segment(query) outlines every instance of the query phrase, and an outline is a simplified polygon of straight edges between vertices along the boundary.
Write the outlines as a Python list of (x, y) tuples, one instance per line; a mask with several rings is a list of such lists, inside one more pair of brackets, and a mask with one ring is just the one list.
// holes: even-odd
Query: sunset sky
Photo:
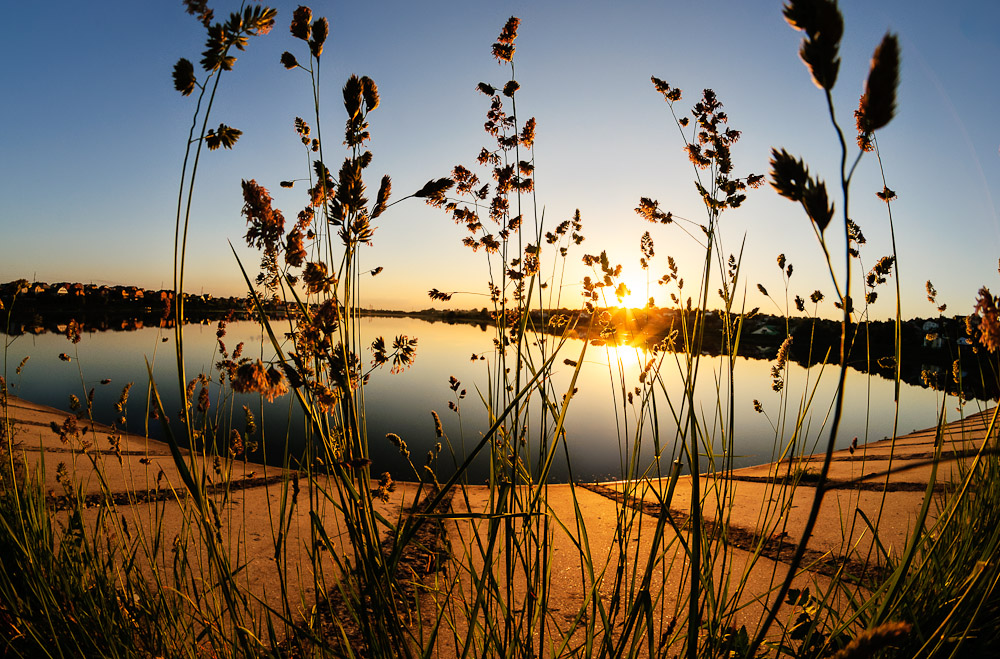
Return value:
[[(836, 190), (840, 152), (822, 97), (797, 55), (801, 35), (783, 21), (780, 1), (727, 0), (716, 2), (372, 2), (317, 2), (311, 8), (332, 23), (322, 62), (322, 111), (328, 166), (336, 172), (344, 154), (336, 149), (345, 116), (339, 90), (351, 72), (372, 77), (380, 88), (381, 105), (371, 116), (370, 199), (383, 172), (392, 175), (395, 199), (463, 164), (471, 167), (488, 138), (482, 128), (489, 101), (474, 89), (481, 80), (501, 87), (510, 74), (491, 57), (490, 47), (509, 15), (522, 18), (515, 57), (518, 112), (539, 122), (535, 153), (538, 213), (551, 228), (580, 208), (587, 240), (574, 258), (604, 249), (631, 274), (633, 292), (642, 295), (638, 239), (649, 229), (657, 247), (652, 279), (666, 272), (665, 256), (674, 255), (691, 288), (697, 281), (702, 255), (696, 243), (675, 226), (652, 226), (633, 212), (641, 196), (653, 197), (677, 216), (705, 221), (692, 170), (666, 105), (649, 81), (652, 74), (685, 91), (677, 108), (686, 113), (706, 86), (716, 90), (742, 140), (733, 148), (736, 173), (767, 173), (770, 147), (784, 147)], [(0, 105), (0, 281), (15, 279), (170, 287), (177, 185), (194, 102), (173, 90), (170, 71), (179, 57), (200, 60), (205, 29), (175, 1), (105, 0), (101, 2), (10, 3), (5, 9), (3, 101)], [(969, 313), (979, 286), (1000, 290), (1000, 124), (992, 118), (1000, 107), (1000, 2), (842, 1), (845, 25), (840, 74), (834, 93), (838, 116), (853, 147), (853, 118), (873, 50), (888, 28), (900, 35), (902, 74), (896, 119), (878, 135), (887, 183), (900, 197), (892, 206), (901, 268), (904, 317), (934, 315), (923, 286), (930, 278), (950, 313)], [(297, 115), (315, 124), (308, 78), (303, 71), (285, 71), (278, 58), (289, 49), (305, 62), (304, 44), (287, 33), (295, 3), (273, 2), (279, 13), (273, 33), (253, 40), (223, 81), (213, 118), (245, 131), (235, 150), (205, 153), (195, 196), (187, 291), (244, 295), (243, 279), (226, 241), (233, 242), (250, 270), (259, 258), (245, 247), (240, 180), (253, 178), (269, 189), (288, 219), (305, 204), (305, 188), (279, 189), (279, 180), (306, 177), (307, 157), (292, 128)], [(378, 219), (373, 246), (362, 253), (365, 267), (384, 266), (384, 273), (365, 282), (364, 306), (405, 309), (483, 307), (486, 298), (458, 295), (451, 303), (431, 302), (427, 290), (486, 290), (485, 259), (460, 245), (465, 229), (418, 200), (407, 200)], [(751, 192), (742, 208), (724, 214), (721, 229), (725, 253), (743, 251), (747, 306), (778, 312), (755, 288), (760, 282), (784, 304), (784, 284), (774, 259), (782, 252), (794, 266), (788, 296), (827, 293), (820, 314), (832, 317), (831, 286), (811, 225), (800, 209), (766, 186)], [(851, 212), (869, 240), (862, 254), (865, 270), (891, 249), (878, 162), (868, 154), (855, 174)], [(576, 306), (583, 267), (567, 268), (563, 301)], [(871, 314), (884, 319), (895, 311), (887, 286)], [(217, 18), (223, 18), (239, 4), (214, 2)], [(831, 247), (838, 249), (840, 232), (830, 226)], [(666, 305), (666, 292), (654, 285), (651, 294)]]

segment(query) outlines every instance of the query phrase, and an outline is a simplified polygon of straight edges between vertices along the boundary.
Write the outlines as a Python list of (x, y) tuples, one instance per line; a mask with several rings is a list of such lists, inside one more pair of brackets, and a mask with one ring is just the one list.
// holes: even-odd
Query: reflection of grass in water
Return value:
[[(489, 104), (486, 128), (490, 139), (473, 168), (459, 167), (408, 195), (441, 207), (469, 231), (462, 243), (487, 259), (495, 350), (473, 355), (490, 377), (475, 393), (454, 382), (456, 418), (478, 396), (490, 424), (481, 434), (461, 426), (454, 437), (432, 416), (436, 444), (426, 456), (414, 454), (404, 435), (386, 439), (411, 462), (413, 485), (394, 484), (392, 474), (374, 474), (365, 396), (369, 378), (409, 367), (419, 344), (411, 336), (363, 343), (360, 325), (361, 287), (382, 269), (361, 270), (361, 253), (376, 238), (375, 219), (390, 209), (391, 181), (384, 176), (372, 201), (364, 183), (371, 114), (380, 105), (375, 81), (353, 75), (343, 88), (346, 156), (338, 169), (325, 165), (317, 76), (329, 25), (300, 6), (290, 22), (306, 64), (289, 52), (280, 59), (287, 69), (310, 77), (316, 118), (294, 122), (308, 163), (307, 201), (289, 230), (263, 185), (243, 182), (248, 241), (263, 252), (259, 277), (246, 279), (256, 305), (275, 295), (290, 306), (287, 321), (259, 320), (272, 357), (228, 349), (220, 326), (218, 363), (193, 379), (184, 375), (184, 300), (175, 307), (180, 413), (167, 409), (154, 385), (155, 412), (165, 421), (176, 474), (184, 483), (177, 506), (155, 494), (148, 518), (135, 522), (141, 495), (112, 492), (102, 475), (96, 499), (60, 472), (62, 512), (52, 511), (39, 474), (18, 464), (5, 403), (0, 527), (0, 632), (13, 653), (106, 656), (258, 655), (429, 656), (437, 650), (470, 656), (750, 656), (763, 653), (845, 657), (892, 647), (909, 656), (990, 647), (997, 634), (984, 621), (996, 613), (997, 455), (985, 449), (961, 466), (948, 500), (928, 496), (905, 548), (848, 546), (859, 527), (876, 536), (885, 501), (874, 518), (859, 511), (843, 528), (843, 562), (827, 563), (826, 580), (794, 578), (814, 557), (807, 542), (823, 501), (843, 409), (847, 345), (841, 342), (838, 388), (831, 402), (813, 400), (818, 382), (808, 381), (800, 397), (788, 388), (787, 343), (769, 378), (779, 403), (760, 407), (774, 429), (773, 455), (789, 458), (765, 485), (767, 494), (751, 533), (737, 542), (731, 536), (738, 434), (734, 374), (747, 332), (740, 293), (742, 257), (726, 253), (718, 219), (764, 177), (733, 175), (731, 147), (739, 138), (716, 95), (706, 89), (689, 116), (676, 113), (681, 91), (653, 77), (673, 115), (707, 213), (701, 222), (677, 216), (644, 197), (636, 209), (645, 219), (691, 236), (705, 251), (703, 270), (686, 284), (669, 256), (661, 283), (688, 313), (679, 314), (664, 343), (630, 353), (608, 348), (607, 375), (618, 432), (620, 481), (601, 492), (615, 499), (614, 524), (597, 524), (586, 515), (587, 495), (571, 483), (557, 491), (549, 481), (556, 461), (572, 466), (573, 447), (563, 432), (587, 353), (607, 348), (584, 341), (570, 355), (564, 339), (577, 314), (558, 313), (568, 252), (584, 243), (579, 212), (546, 232), (534, 200), (534, 120), (521, 121), (513, 72), (517, 20), (507, 21), (492, 52), (512, 73), (504, 85), (479, 85)], [(274, 12), (253, 4), (216, 27), (202, 2), (186, 4), (209, 27), (201, 81), (185, 59), (174, 70), (175, 87), (198, 98), (178, 202), (175, 290), (182, 290), (188, 220), (201, 146), (232, 148), (241, 132), (224, 124), (208, 128), (217, 83), (249, 38), (270, 31)], [(836, 194), (787, 151), (773, 151), (771, 184), (808, 215), (831, 272), (844, 325), (865, 316), (864, 306), (851, 299), (851, 271), (863, 241), (847, 220), (852, 163), (842, 129), (834, 119), (843, 158)], [(281, 474), (268, 505), (268, 557), (278, 573), (279, 591), (259, 601), (248, 580), (259, 567), (238, 547), (263, 512), (231, 505), (246, 470), (245, 451), (253, 441), (286, 443), (293, 432), (307, 437), (306, 458)], [(789, 2), (785, 17), (805, 34), (802, 57), (831, 104), (843, 21), (834, 3)], [(626, 295), (620, 268), (604, 252), (583, 256), (592, 273), (582, 284), (589, 337), (610, 344), (639, 330), (603, 311)], [(858, 114), (859, 147), (878, 153), (874, 135), (893, 115), (899, 50), (890, 34), (876, 52)], [(238, 391), (293, 398), (304, 420), (281, 436), (261, 436), (256, 420), (233, 402)], [(707, 399), (696, 395), (715, 287), (723, 300), (722, 350)], [(878, 260), (863, 288), (867, 305), (896, 265), (894, 256)], [(844, 272), (833, 267), (825, 232), (845, 226)], [(804, 529), (786, 521), (795, 490), (813, 502)], [(468, 467), (478, 454), (490, 461), (488, 489), (468, 485)], [(796, 465), (806, 448), (828, 437), (818, 470)], [(661, 264), (650, 233), (641, 240), (644, 270)], [(778, 261), (785, 287), (785, 318), (793, 269), (782, 254)], [(822, 436), (804, 422), (814, 409), (829, 418)], [(398, 515), (382, 505), (403, 491), (408, 498)], [(180, 516), (180, 533), (171, 538), (162, 525), (168, 516)], [(996, 320), (985, 297), (980, 306), (987, 331)], [(441, 460), (456, 464), (456, 475), (441, 483)], [(657, 459), (648, 467), (637, 458), (650, 443)], [(674, 374), (685, 384), (679, 396), (664, 384)], [(558, 389), (551, 377), (557, 367), (571, 375)], [(935, 471), (944, 445), (940, 431), (935, 439)], [(111, 444), (114, 460), (125, 458), (120, 442)], [(457, 293), (434, 290), (431, 296), (444, 301)], [(67, 425), (66, 443), (83, 442)], [(80, 458), (101, 465), (93, 450)]]

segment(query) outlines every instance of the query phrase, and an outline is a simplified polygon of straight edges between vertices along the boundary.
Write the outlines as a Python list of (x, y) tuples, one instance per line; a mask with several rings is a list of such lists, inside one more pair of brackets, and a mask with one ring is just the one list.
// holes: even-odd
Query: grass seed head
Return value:
[(294, 11), (292, 21), (290, 25), (290, 31), (293, 36), (304, 41), (308, 41), (310, 37), (310, 25), (312, 17), (312, 12), (310, 8), (306, 6), (300, 6)]
[(183, 0), (187, 13), (196, 16), (199, 21), (206, 27), (210, 25), (214, 15), (214, 11), (207, 6), (207, 0)]
[(309, 41), (310, 50), (312, 55), (318, 59), (322, 54), (324, 44), (329, 32), (329, 24), (327, 18), (323, 17), (312, 23), (312, 37)]
[(859, 136), (871, 133), (887, 125), (895, 114), (896, 91), (899, 83), (900, 51), (897, 37), (891, 33), (887, 33), (873, 54), (868, 78), (859, 102), (859, 108), (855, 114)]
[(834, 655), (834, 659), (859, 659), (863, 657), (872, 657), (879, 651), (894, 646), (898, 646), (909, 637), (912, 632), (912, 626), (904, 622), (887, 622), (873, 629), (862, 632), (843, 649)]
[(180, 58), (174, 67), (173, 74), (174, 86), (176, 90), (185, 96), (190, 95), (194, 90), (197, 83), (193, 65), (190, 61), (185, 58)]
[(997, 300), (990, 292), (988, 288), (982, 287), (979, 292), (973, 315), (978, 317), (978, 342), (992, 352), (996, 352), (1000, 345), (1000, 311), (998, 311)]
[(783, 14), (791, 26), (806, 33), (798, 53), (809, 69), (815, 83), (818, 87), (828, 90), (832, 89), (835, 84), (839, 70), (839, 44), (843, 34), (843, 20), (835, 0), (791, 0), (783, 7)]
[(363, 76), (361, 79), (362, 89), (362, 96), (368, 112), (375, 110), (379, 104), (379, 97), (377, 85), (372, 79), (367, 76)]
[(519, 19), (512, 16), (508, 20), (502, 29), (497, 42), (492, 45), (492, 53), (498, 62), (511, 62), (515, 51), (514, 41), (517, 35), (517, 30), (519, 26)]

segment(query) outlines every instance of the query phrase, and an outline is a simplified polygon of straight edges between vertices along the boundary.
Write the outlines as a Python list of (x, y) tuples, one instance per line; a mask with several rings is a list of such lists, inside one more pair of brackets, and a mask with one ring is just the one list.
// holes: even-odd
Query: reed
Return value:
[[(426, 657), (575, 657), (942, 656), (997, 648), (1000, 505), (996, 440), (988, 439), (949, 473), (944, 396), (924, 502), (903, 548), (888, 548), (878, 535), (891, 479), (901, 469), (890, 461), (874, 516), (861, 511), (860, 497), (842, 527), (839, 561), (817, 554), (809, 539), (836, 484), (829, 478), (840, 431), (849, 358), (871, 353), (856, 337), (891, 276), (896, 278), (896, 400), (871, 404), (898, 415), (901, 327), (896, 246), (864, 271), (862, 229), (849, 218), (853, 177), (861, 157), (880, 157), (876, 133), (893, 119), (900, 56), (897, 38), (888, 33), (876, 50), (855, 117), (857, 140), (848, 140), (833, 101), (844, 21), (834, 0), (788, 0), (784, 17), (804, 35), (800, 55), (825, 97), (841, 164), (831, 187), (784, 148), (772, 150), (769, 174), (737, 173), (733, 158), (740, 138), (715, 91), (706, 88), (687, 112), (682, 91), (655, 76), (702, 200), (703, 218), (680, 217), (651, 197), (640, 197), (635, 213), (653, 225), (639, 239), (640, 267), (668, 292), (680, 313), (653, 341), (623, 342), (648, 330), (652, 310), (616, 313), (628, 291), (619, 266), (605, 250), (584, 250), (584, 217), (580, 211), (548, 228), (534, 183), (536, 123), (517, 107), (516, 50), (519, 20), (511, 17), (490, 50), (508, 76), (477, 86), (485, 101), (487, 142), (474, 159), (393, 202), (391, 179), (384, 175), (372, 200), (366, 182), (380, 99), (375, 80), (352, 74), (341, 89), (345, 130), (325, 144), (320, 75), (330, 24), (303, 5), (290, 17), (291, 44), (279, 61), (312, 90), (313, 107), (292, 122), (308, 168), (278, 185), (305, 188), (303, 203), (288, 226), (265, 185), (242, 181), (245, 242), (262, 253), (257, 273), (238, 262), (260, 330), (260, 346), (227, 347), (226, 321), (218, 323), (218, 363), (191, 379), (184, 362), (184, 271), (195, 184), (203, 151), (234, 147), (242, 133), (212, 117), (220, 78), (234, 69), (237, 54), (275, 25), (277, 12), (254, 2), (218, 22), (205, 2), (185, 1), (207, 33), (200, 69), (184, 58), (174, 67), (174, 88), (195, 100), (177, 199), (173, 312), (179, 410), (168, 409), (150, 366), (148, 413), (163, 425), (174, 482), (161, 470), (123, 495), (109, 485), (112, 475), (136, 473), (123, 430), (131, 386), (123, 388), (111, 433), (99, 438), (87, 389), (57, 433), (74, 460), (56, 468), (59, 491), (48, 492), (46, 464), (26, 464), (8, 406), (7, 348), (5, 344), (0, 435), (0, 636), (11, 656)], [(451, 379), (450, 414), (480, 400), (489, 425), (448, 435), (436, 410), (430, 416), (437, 441), (424, 459), (413, 456), (404, 431), (371, 437), (365, 395), (369, 380), (405, 371), (420, 352), (415, 337), (365, 337), (360, 322), (366, 281), (383, 270), (361, 265), (380, 237), (374, 221), (406, 199), (435, 205), (466, 231), (460, 242), (484, 259), (493, 349), (477, 355), (489, 376), (476, 384)], [(791, 337), (794, 314), (816, 319), (824, 293), (795, 294), (792, 261), (779, 254), (780, 293), (756, 285), (785, 318), (785, 337), (772, 363), (770, 402), (739, 400), (734, 382), (748, 327), (743, 245), (733, 251), (720, 219), (765, 182), (804, 210), (828, 268), (842, 327), (837, 354), (819, 359), (838, 381), (832, 400), (817, 400), (818, 381), (806, 381), (799, 397), (787, 385), (792, 351), (815, 352)], [(608, 413), (616, 418), (620, 457), (617, 482), (597, 485), (575, 481), (566, 428), (583, 364), (599, 350), (608, 362)], [(753, 534), (736, 537), (738, 405), (752, 405), (773, 427), (776, 470), (765, 482)], [(290, 401), (303, 411), (301, 427), (289, 420), (284, 436), (265, 436), (249, 407), (238, 408), (235, 393)], [(995, 351), (1000, 333), (996, 299), (984, 288), (969, 325), (982, 350)], [(655, 253), (660, 235), (701, 249), (702, 266), (686, 283), (673, 258)], [(259, 470), (270, 489), (266, 511), (248, 511), (232, 502)], [(567, 263), (578, 257), (589, 269), (576, 310), (567, 312)], [(388, 443), (407, 459), (408, 474), (379, 473), (374, 443)], [(586, 509), (596, 492), (614, 500), (614, 524), (596, 524)], [(248, 550), (248, 529), (256, 523), (269, 538), (265, 560)], [(258, 569), (276, 574), (279, 592), (261, 592), (254, 579)], [(719, 326), (722, 356), (706, 356), (707, 328)], [(253, 464), (254, 449), (266, 444), (281, 466)], [(487, 486), (473, 483), (472, 464), (488, 464)], [(829, 231), (844, 233), (844, 253), (831, 253)], [(444, 288), (428, 294), (440, 302), (469, 294)], [(789, 522), (793, 506), (809, 508), (801, 528)], [(892, 232), (892, 189), (880, 182)], [(567, 484), (553, 482), (557, 463), (571, 475)], [(292, 453), (291, 437), (304, 437), (304, 452)], [(821, 459), (811, 467), (804, 460), (818, 445)], [(277, 303), (285, 318), (267, 316)], [(872, 538), (855, 546), (861, 529)]]

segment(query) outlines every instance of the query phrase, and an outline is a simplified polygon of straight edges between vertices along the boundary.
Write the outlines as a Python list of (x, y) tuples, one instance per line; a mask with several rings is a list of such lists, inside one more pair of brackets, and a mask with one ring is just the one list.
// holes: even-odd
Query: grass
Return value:
[[(550, 482), (553, 464), (573, 464), (565, 430), (586, 355), (639, 328), (614, 324), (606, 310), (626, 295), (620, 269), (605, 252), (578, 255), (590, 269), (578, 315), (562, 314), (565, 265), (582, 248), (584, 221), (580, 212), (548, 229), (533, 186), (535, 122), (518, 113), (513, 59), (518, 19), (506, 22), (491, 52), (511, 73), (504, 85), (478, 87), (488, 100), (487, 143), (475, 160), (393, 202), (388, 176), (370, 201), (365, 184), (371, 118), (380, 106), (377, 85), (367, 77), (350, 76), (343, 89), (346, 151), (338, 169), (324, 146), (318, 79), (329, 24), (301, 6), (290, 21), (296, 51), (281, 56), (287, 70), (308, 80), (313, 92), (312, 120), (294, 120), (308, 162), (306, 202), (289, 230), (265, 187), (252, 180), (243, 183), (246, 242), (262, 251), (258, 275), (241, 265), (265, 342), (259, 359), (226, 349), (221, 323), (217, 370), (190, 379), (184, 367), (184, 267), (193, 194), (203, 149), (234, 148), (241, 132), (211, 118), (219, 80), (234, 67), (233, 53), (272, 30), (276, 12), (253, 3), (216, 25), (198, 2), (186, 3), (209, 33), (200, 71), (184, 58), (175, 66), (175, 88), (196, 100), (178, 192), (174, 283), (179, 411), (166, 409), (150, 375), (150, 408), (163, 424), (174, 481), (151, 500), (117, 499), (108, 482), (115, 464), (98, 456), (96, 432), (62, 433), (66, 446), (97, 474), (98, 483), (85, 490), (70, 470), (59, 474), (60, 494), (46, 492), (45, 464), (25, 465), (8, 409), (5, 367), (0, 542), (0, 635), (10, 656), (538, 657), (543, 656), (948, 656), (997, 648), (998, 520), (997, 451), (990, 440), (945, 477), (944, 497), (936, 493), (946, 440), (943, 403), (924, 503), (903, 547), (888, 547), (880, 534), (887, 493), (870, 515), (857, 500), (842, 522), (841, 554), (850, 558), (820, 573), (808, 541), (836, 484), (829, 477), (843, 413), (847, 357), (865, 349), (847, 339), (898, 265), (896, 252), (877, 260), (858, 286), (863, 235), (849, 217), (852, 174), (862, 156), (878, 157), (876, 132), (893, 118), (900, 53), (891, 33), (878, 46), (857, 116), (858, 148), (849, 145), (832, 100), (842, 17), (832, 1), (789, 1), (785, 17), (804, 34), (802, 57), (825, 97), (842, 160), (833, 191), (783, 148), (773, 150), (770, 174), (734, 174), (732, 147), (739, 138), (715, 92), (706, 89), (688, 115), (679, 110), (683, 92), (653, 77), (675, 123), (706, 211), (702, 220), (676, 217), (650, 196), (639, 199), (637, 213), (663, 230), (682, 233), (705, 253), (702, 268), (686, 285), (672, 258), (657, 257), (651, 231), (640, 240), (644, 266), (686, 310), (660, 343), (634, 351), (640, 375), (632, 382), (620, 347), (609, 361), (609, 410), (619, 425), (620, 481), (601, 490), (616, 501), (614, 524), (595, 524), (585, 510), (591, 489)], [(462, 243), (486, 259), (495, 350), (480, 356), (490, 373), (471, 396), (455, 381), (456, 407), (479, 397), (490, 424), (470, 436), (448, 437), (434, 415), (438, 445), (421, 461), (396, 434), (385, 439), (411, 461), (406, 485), (378, 476), (366, 419), (365, 390), (368, 379), (408, 368), (419, 346), (412, 336), (364, 342), (359, 324), (365, 279), (381, 270), (361, 270), (359, 254), (377, 239), (373, 221), (405, 199), (423, 199), (469, 230)], [(753, 524), (759, 532), (736, 540), (730, 530), (739, 504), (733, 472), (737, 436), (735, 380), (745, 323), (754, 313), (743, 308), (742, 253), (728, 254), (719, 218), (742, 203), (766, 178), (780, 194), (803, 207), (828, 266), (843, 324), (833, 400), (815, 401), (816, 382), (797, 400), (785, 389), (789, 351), (802, 349), (787, 338), (773, 364), (771, 385), (781, 402), (768, 410), (780, 472), (762, 482), (766, 501)], [(234, 506), (249, 442), (284, 445), (284, 469), (263, 474), (274, 480), (265, 515)], [(231, 394), (248, 392), (269, 400), (287, 395), (304, 411), (304, 424), (281, 437), (261, 437), (251, 414), (236, 411)], [(721, 297), (724, 352), (714, 363), (713, 396), (704, 399), (704, 342), (717, 288)], [(248, 546), (249, 528), (262, 521), (278, 592), (260, 593)], [(996, 301), (985, 291), (980, 298), (977, 333), (986, 349), (997, 332)], [(469, 468), (477, 459), (489, 462), (488, 487), (470, 485)], [(288, 321), (271, 320), (263, 310), (275, 298), (289, 305)], [(844, 231), (845, 253), (830, 254), (827, 232)], [(792, 265), (780, 255), (786, 318)], [(594, 341), (570, 341), (569, 329), (583, 321)], [(806, 424), (811, 412), (826, 409), (828, 420), (818, 432)], [(800, 527), (788, 521), (794, 504), (808, 511)], [(306, 440), (302, 456), (287, 450), (292, 434)], [(114, 456), (124, 472), (126, 453), (111, 435)], [(849, 547), (860, 528), (871, 535), (866, 546)], [(569, 382), (557, 388), (553, 372), (568, 366)], [(800, 462), (819, 443), (820, 463)], [(444, 301), (459, 293), (433, 290), (430, 297)], [(892, 193), (882, 182), (890, 226)], [(673, 376), (683, 383), (680, 396), (667, 382)], [(900, 336), (897, 286), (897, 383)], [(874, 402), (879, 414), (896, 404)]]

